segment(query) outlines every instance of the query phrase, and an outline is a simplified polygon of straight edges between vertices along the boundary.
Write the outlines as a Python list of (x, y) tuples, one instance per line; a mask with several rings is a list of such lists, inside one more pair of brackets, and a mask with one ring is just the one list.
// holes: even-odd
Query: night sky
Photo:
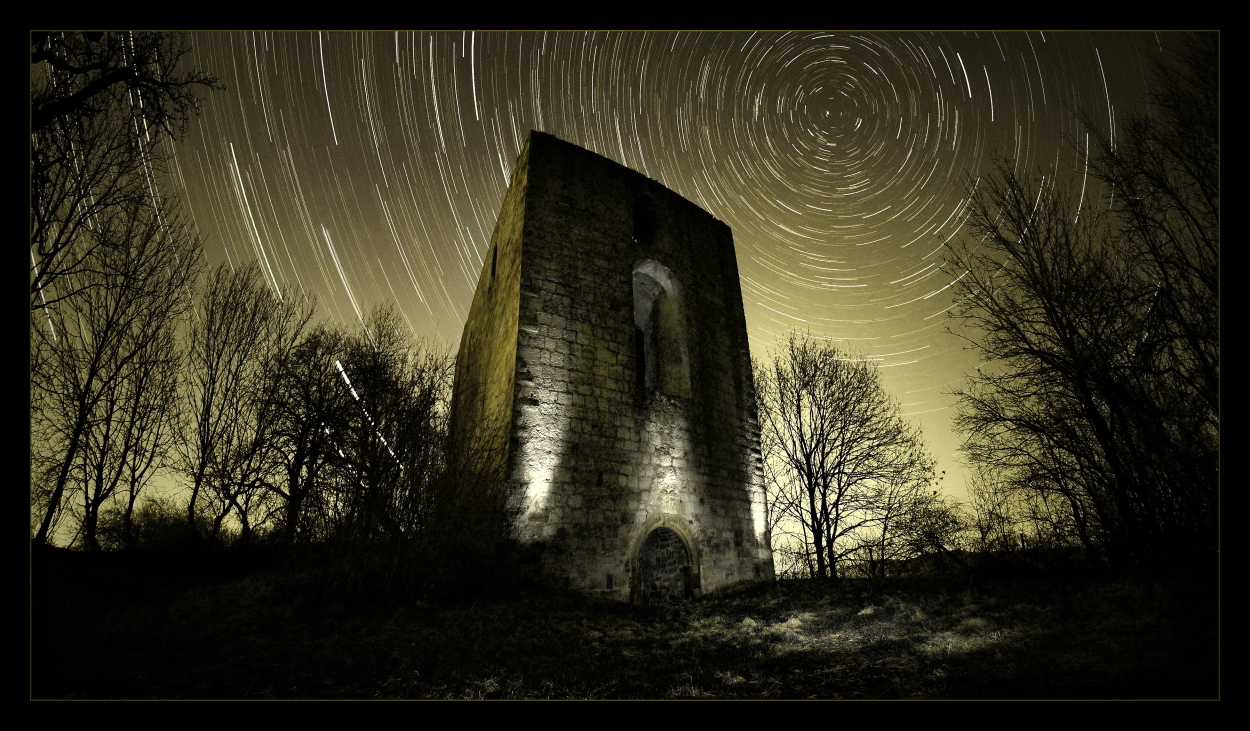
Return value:
[[(258, 260), (272, 284), (298, 286), (317, 295), (321, 315), (350, 324), (375, 303), (395, 302), (415, 332), (440, 350), (455, 352), (510, 174), (529, 130), (543, 130), (644, 173), (710, 212), (733, 228), (753, 357), (765, 358), (791, 329), (811, 333), (879, 364), (887, 388), (921, 427), (954, 496), (964, 496), (949, 394), (977, 363), (962, 340), (950, 333), (951, 277), (942, 272), (943, 242), (960, 233), (967, 190), (998, 156), (1017, 159), (1017, 170), (1084, 185), (1084, 115), (1104, 133), (1140, 106), (1151, 59), (1160, 58), (1168, 37), (1153, 33), (791, 33), (453, 32), (426, 34), (379, 32), (193, 33), (188, 64), (216, 75), (228, 90), (205, 95), (202, 112), (178, 144), (173, 181), (213, 263)], [(1085, 203), (1101, 206), (1098, 188), (1088, 180)]]

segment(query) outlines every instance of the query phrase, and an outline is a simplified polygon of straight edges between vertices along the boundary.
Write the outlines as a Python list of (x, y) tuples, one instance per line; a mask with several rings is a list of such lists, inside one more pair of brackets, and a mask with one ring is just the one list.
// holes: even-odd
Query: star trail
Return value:
[(440, 350), (455, 350), (513, 166), (530, 129), (545, 131), (640, 171), (697, 204), (733, 228), (753, 356), (764, 359), (792, 329), (830, 340), (881, 367), (886, 386), (923, 430), (952, 494), (963, 496), (949, 392), (977, 364), (961, 339), (948, 332), (952, 275), (942, 269), (944, 242), (960, 235), (968, 192), (997, 158), (1011, 158), (1018, 172), (1054, 175), (1087, 192), (1083, 206), (1106, 205), (1085, 175), (1086, 124), (1114, 136), (1118, 118), (1141, 107), (1150, 62), (1163, 53), (1167, 38), (1155, 33), (529, 32), (236, 32), (192, 34), (189, 64), (218, 76), (228, 89), (203, 97), (202, 112), (178, 144), (172, 181), (212, 261), (258, 261), (272, 287), (297, 286), (316, 294), (322, 315), (351, 324), (376, 303), (394, 302), (415, 332)]

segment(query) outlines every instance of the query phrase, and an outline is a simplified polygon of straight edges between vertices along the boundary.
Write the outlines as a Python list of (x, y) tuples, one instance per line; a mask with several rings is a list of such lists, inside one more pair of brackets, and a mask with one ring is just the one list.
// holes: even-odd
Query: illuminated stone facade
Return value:
[(583, 592), (642, 601), (696, 595), (740, 582), (774, 578), (766, 524), (754, 392), (737, 266), (730, 228), (660, 184), (603, 157), (543, 133), (533, 132), (521, 153), (487, 253), (458, 353), (453, 414), (454, 438), (486, 456), (495, 479), (516, 506), (515, 533), (523, 542), (540, 543), (544, 572)]

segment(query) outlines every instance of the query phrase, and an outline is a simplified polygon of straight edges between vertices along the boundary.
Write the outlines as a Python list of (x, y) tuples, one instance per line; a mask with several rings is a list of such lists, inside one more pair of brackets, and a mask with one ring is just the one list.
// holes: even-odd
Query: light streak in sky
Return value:
[(371, 341), (373, 341), (372, 335), (370, 334), (363, 315), (346, 277), (345, 273), (332, 241), (329, 233), (324, 224), (321, 224), (321, 231), (337, 270), (344, 288), (360, 323)]
[(476, 75), (475, 49), (476, 45), (476, 31), (470, 34), (470, 54), (471, 84), (474, 103), (475, 119), (480, 121), (480, 117), (477, 92)]
[(1084, 166), (1081, 191), (1078, 201), (1077, 210), (1075, 216), (1074, 222), (1079, 221), (1081, 210), (1085, 196), (1086, 186), (1088, 179), (1089, 149), (1089, 136), (1087, 132), (1085, 135)]
[(322, 43), (321, 32), (318, 32), (318, 43), (322, 74), (323, 88), (325, 95), (327, 113), (330, 121), (332, 133), (336, 146), (339, 144), (329, 97), (327, 76), (325, 71), (324, 52), (324, 48)]
[(243, 181), (235, 152), (233, 143), (230, 143), (230, 151), (233, 164), (231, 168), (234, 174), (235, 189), (243, 208), (246, 212), (249, 224), (248, 232), (250, 233), (256, 254), (266, 274), (267, 280), (275, 297), (281, 299), (280, 289), (276, 281), (261, 239)]
[[(271, 287), (294, 281), (313, 288), (326, 312), (362, 323), (369, 306), (392, 300), (419, 334), (448, 348), (456, 345), (506, 187), (528, 130), (535, 127), (633, 167), (707, 210), (733, 230), (752, 350), (767, 353), (773, 335), (797, 325), (843, 341), (894, 338), (890, 353), (916, 350), (905, 364), (886, 356), (894, 380), (910, 387), (944, 383), (972, 367), (958, 340), (941, 333), (954, 274), (940, 267), (944, 242), (963, 235), (970, 194), (998, 154), (1013, 154), (1016, 173), (1056, 184), (1082, 176), (1081, 199), (1103, 196), (1085, 169), (1088, 155), (1068, 144), (1081, 131), (1079, 115), (1104, 109), (1114, 135), (1114, 116), (1139, 99), (1148, 58), (1161, 54), (1154, 34), (1022, 33), (595, 33), (549, 32), (391, 34), (343, 32), (192, 35), (197, 64), (220, 75), (237, 66), (242, 83), (203, 99), (203, 113), (178, 149), (200, 163), (160, 188), (176, 187), (214, 256), (261, 262)], [(954, 451), (948, 415), (940, 406), (925, 417), (928, 438), (948, 440), (935, 451)], [(988, 106), (972, 92), (967, 66), (984, 68)], [(469, 64), (469, 95), (457, 91), (464, 62)], [(411, 286), (391, 288), (391, 274), (400, 270)], [(1048, 86), (1063, 90), (1063, 103), (1050, 104)], [(264, 123), (267, 135), (248, 135)]]
[(991, 110), (990, 121), (994, 122), (994, 108), (992, 90), (990, 79), (987, 67), (983, 66), (983, 69), (985, 73), (987, 84), (987, 89), (990, 105), (990, 112)]
[(1113, 152), (1116, 147), (1116, 141), (1114, 117), (1110, 94), (1107, 84), (1105, 70), (1103, 66), (1100, 52), (1095, 47), (1095, 55), (1098, 61), (1099, 69), (1103, 84), (1107, 107), (1108, 122), (1108, 126), (1110, 137), (1110, 145)]

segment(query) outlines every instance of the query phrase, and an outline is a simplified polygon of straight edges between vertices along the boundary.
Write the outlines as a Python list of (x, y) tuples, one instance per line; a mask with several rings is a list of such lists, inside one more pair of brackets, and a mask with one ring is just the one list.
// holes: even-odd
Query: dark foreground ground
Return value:
[(224, 554), (184, 558), (116, 554), (96, 556), (56, 551), (32, 556), (31, 698), (817, 698), (821, 699), (1078, 698), (1210, 699), (1219, 697), (1219, 600), (1214, 581), (1038, 576), (1029, 579), (945, 578), (823, 583), (785, 582), (725, 593), (675, 607), (643, 607), (598, 603), (526, 588), (437, 602), (384, 598), (340, 600), (297, 579), (279, 561)]

